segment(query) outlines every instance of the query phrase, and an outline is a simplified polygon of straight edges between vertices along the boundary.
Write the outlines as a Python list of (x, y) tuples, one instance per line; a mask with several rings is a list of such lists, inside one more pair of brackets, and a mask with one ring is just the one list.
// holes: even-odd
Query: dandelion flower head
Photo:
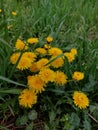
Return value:
[(17, 39), (16, 43), (15, 48), (21, 50), (25, 49), (26, 51), (28, 48), (27, 44), (26, 46), (25, 44), (22, 40), (18, 39)]
[(77, 55), (77, 49), (76, 48), (72, 48), (70, 52), (74, 55)]
[(51, 47), (48, 51), (49, 55), (53, 56), (57, 56), (61, 54), (62, 54), (62, 50), (58, 48), (54, 47), (52, 49)]
[(77, 71), (73, 73), (72, 78), (75, 80), (79, 80), (77, 81), (84, 79), (84, 73), (83, 72), (79, 72)]
[(48, 53), (47, 52), (44, 48), (38, 48), (34, 51), (38, 54), (44, 55)]
[(68, 60), (68, 62), (73, 62), (71, 61), (75, 60), (75, 55), (69, 52), (65, 52), (64, 55), (64, 57), (65, 55)]
[(26, 41), (30, 44), (33, 44), (38, 43), (38, 38), (30, 38)]
[(13, 53), (10, 58), (10, 62), (13, 64), (17, 64), (16, 63), (20, 55), (20, 52), (16, 53)]
[(56, 71), (55, 73), (56, 77), (55, 75), (55, 81), (54, 82), (58, 85), (63, 85), (67, 83), (67, 77), (65, 73), (64, 75), (64, 73), (60, 71)]
[(63, 58), (61, 58), (53, 59), (56, 57), (52, 57), (50, 60), (54, 59), (55, 60), (50, 63), (52, 67), (53, 66), (54, 68), (58, 68), (63, 66), (64, 65), (64, 61)]
[(40, 77), (40, 76), (36, 74), (37, 75), (31, 76), (29, 76), (27, 77), (28, 83), (29, 88), (36, 92), (36, 93), (40, 93), (45, 90), (44, 86), (45, 88), (45, 83), (43, 81)]
[(45, 83), (52, 82), (55, 80), (55, 72), (52, 70), (48, 68), (44, 68), (40, 70), (39, 74), (41, 78)]
[(84, 109), (89, 106), (89, 100), (86, 94), (82, 92), (78, 91), (75, 91), (73, 95), (73, 100), (74, 104), (80, 108), (80, 109)]
[(46, 38), (47, 43), (48, 42), (49, 43), (53, 41), (53, 37), (49, 36)]
[(18, 65), (17, 66), (18, 69), (21, 70), (28, 69), (32, 64), (31, 60), (29, 58), (22, 56), (19, 61)]
[(21, 93), (19, 97), (19, 105), (24, 107), (31, 108), (32, 108), (33, 105), (37, 103), (37, 96), (34, 92), (29, 89), (24, 89)]

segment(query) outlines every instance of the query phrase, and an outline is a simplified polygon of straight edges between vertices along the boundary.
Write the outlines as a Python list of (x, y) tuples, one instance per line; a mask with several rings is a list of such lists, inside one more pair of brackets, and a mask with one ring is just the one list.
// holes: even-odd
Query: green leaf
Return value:
[(23, 115), (22, 117), (17, 118), (16, 123), (16, 125), (20, 126), (21, 125), (26, 125), (28, 121), (28, 116), (27, 115)]
[(84, 117), (83, 126), (84, 126), (84, 130), (91, 130), (91, 126), (89, 118), (86, 114)]
[(55, 120), (56, 114), (56, 112), (52, 111), (50, 112), (49, 113), (49, 118), (51, 123)]
[(6, 82), (7, 82), (20, 86), (24, 86), (25, 87), (27, 86), (14, 81), (2, 76), (0, 76), (0, 79)]
[(80, 120), (80, 119), (76, 113), (72, 113), (70, 119), (70, 126), (71, 126), (69, 130), (74, 130), (75, 128), (79, 128)]
[(93, 76), (91, 75), (89, 75), (89, 82), (85, 84), (84, 89), (83, 87), (82, 91), (90, 92), (94, 90), (94, 86), (96, 83), (96, 81), (95, 81)]
[(45, 126), (45, 130), (50, 130), (48, 125), (46, 123)]
[(33, 130), (33, 122), (29, 124), (28, 124), (25, 130)]
[(0, 93), (4, 93), (11, 94), (20, 94), (21, 90), (19, 89), (0, 89)]

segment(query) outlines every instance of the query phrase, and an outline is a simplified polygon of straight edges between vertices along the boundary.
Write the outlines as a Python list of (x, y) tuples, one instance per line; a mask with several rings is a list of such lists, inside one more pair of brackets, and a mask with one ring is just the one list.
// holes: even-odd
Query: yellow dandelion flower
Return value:
[(62, 54), (62, 50), (58, 48), (54, 47), (52, 49), (51, 47), (48, 51), (49, 54), (53, 56), (57, 56), (61, 54)]
[(0, 14), (2, 11), (2, 9), (0, 9)]
[[(47, 67), (47, 66), (45, 66), (49, 61), (47, 58), (43, 58), (41, 59), (37, 62), (37, 68), (39, 68), (39, 70), (42, 69), (43, 67)], [(49, 65), (48, 66), (49, 66)]]
[(26, 51), (28, 48), (27, 44), (26, 46), (25, 44), (22, 40), (18, 39), (17, 39), (16, 43), (15, 48), (21, 50), (25, 49)]
[(16, 53), (13, 53), (10, 58), (10, 62), (13, 64), (17, 64), (16, 63), (20, 55), (20, 52)]
[(42, 54), (43, 55), (47, 54), (47, 51), (43, 48), (38, 48), (34, 50), (36, 51), (35, 52), (38, 54)]
[(17, 14), (14, 10), (12, 13), (13, 16), (16, 16)]
[(77, 55), (77, 49), (76, 48), (72, 48), (70, 52), (74, 55)]
[(46, 50), (50, 49), (52, 47), (48, 44), (45, 44), (44, 47)]
[(26, 41), (31, 44), (38, 43), (38, 38), (30, 38)]
[(17, 68), (21, 70), (28, 69), (32, 64), (31, 60), (29, 58), (22, 56), (19, 61), (19, 62), (17, 66)]
[(24, 89), (21, 93), (19, 97), (19, 105), (24, 107), (31, 108), (32, 108), (33, 105), (37, 103), (37, 95), (32, 91), (28, 89)]
[(77, 81), (84, 79), (84, 73), (76, 71), (76, 72), (73, 73), (72, 78), (75, 80), (79, 80)]
[(53, 41), (53, 37), (49, 36), (46, 38), (47, 43), (48, 42), (49, 43)]
[(67, 83), (67, 78), (66, 74), (62, 73), (64, 72), (58, 71), (56, 72), (55, 73), (55, 81), (54, 82), (58, 85), (63, 85)]
[(53, 82), (55, 79), (55, 72), (52, 70), (48, 68), (44, 68), (40, 70), (42, 71), (39, 72), (39, 74), (42, 80), (46, 83), (50, 82), (48, 81)]
[[(63, 58), (58, 58), (56, 59), (50, 63), (52, 67), (53, 66), (54, 68), (58, 68), (63, 66), (64, 64), (64, 62)], [(54, 59), (56, 57), (52, 57), (50, 60)]]
[(29, 76), (27, 77), (28, 81), (28, 85), (30, 89), (31, 89), (37, 93), (40, 92), (40, 93), (45, 90), (44, 86), (45, 88), (45, 83), (43, 81), (40, 77), (39, 75), (34, 75), (36, 76)]
[(34, 52), (25, 52), (24, 51), (23, 56), (28, 58), (33, 62), (34, 62), (37, 56), (36, 55)]
[(39, 69), (36, 62), (33, 62), (31, 66), (30, 67), (30, 71), (33, 72), (38, 72), (39, 70)]
[(80, 109), (84, 109), (88, 107), (89, 105), (89, 100), (86, 94), (82, 92), (78, 91), (75, 91), (73, 95), (73, 100), (75, 101), (73, 101), (75, 105), (79, 107)]
[(69, 62), (73, 62), (71, 61), (75, 60), (75, 55), (69, 52), (65, 52), (64, 55), (65, 56), (67, 57), (68, 61)]

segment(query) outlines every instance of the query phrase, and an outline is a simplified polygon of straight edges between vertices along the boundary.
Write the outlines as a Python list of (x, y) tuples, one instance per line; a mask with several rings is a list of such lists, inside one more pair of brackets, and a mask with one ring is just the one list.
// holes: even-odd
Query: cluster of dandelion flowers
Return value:
[(49, 68), (44, 68), (40, 70), (39, 74), (42, 80), (46, 83), (50, 82), (54, 82), (55, 78), (55, 72)]
[(28, 83), (29, 88), (36, 92), (36, 93), (40, 93), (45, 90), (45, 88), (44, 90), (45, 85), (44, 81), (40, 78), (40, 76), (36, 74), (37, 75), (31, 76), (29, 76), (27, 77)]
[(77, 71), (73, 73), (72, 78), (75, 80), (79, 80), (77, 81), (84, 79), (84, 73), (83, 72), (79, 72)]
[(23, 49), (26, 50), (28, 49), (28, 46), (26, 45), (25, 44), (22, 40), (18, 39), (17, 39), (15, 47), (16, 49), (23, 50)]
[(49, 43), (53, 41), (53, 37), (49, 36), (46, 38), (47, 43), (48, 42)]
[(33, 44), (38, 43), (38, 38), (30, 38), (26, 41), (30, 44)]
[(54, 82), (58, 85), (63, 85), (67, 83), (67, 77), (65, 73), (64, 75), (64, 73), (60, 71), (56, 71), (55, 74), (55, 81)]
[(19, 105), (25, 107), (31, 108), (33, 105), (34, 104), (38, 103), (37, 102), (37, 96), (34, 92), (29, 89), (24, 89), (21, 93), (19, 97)]
[(73, 95), (73, 100), (74, 104), (80, 108), (80, 109), (84, 109), (89, 106), (89, 100), (86, 94), (82, 92), (78, 91), (75, 91)]

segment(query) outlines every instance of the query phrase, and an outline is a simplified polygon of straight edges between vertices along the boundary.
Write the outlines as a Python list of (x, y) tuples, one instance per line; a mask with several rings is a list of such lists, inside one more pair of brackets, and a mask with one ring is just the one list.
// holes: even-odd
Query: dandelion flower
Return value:
[(48, 42), (49, 43), (53, 41), (53, 37), (49, 36), (46, 38), (47, 43)]
[(75, 91), (73, 95), (73, 100), (75, 101), (73, 101), (75, 105), (79, 107), (80, 109), (84, 109), (89, 106), (89, 100), (86, 94), (82, 92), (78, 91)]
[(12, 13), (13, 16), (16, 16), (17, 14), (14, 10)]
[(73, 73), (72, 78), (75, 80), (79, 80), (77, 81), (84, 79), (84, 73), (76, 71), (76, 72)]
[[(37, 68), (39, 68), (39, 70), (42, 69), (43, 67), (47, 67), (47, 66), (45, 66), (49, 61), (47, 58), (43, 58), (41, 59), (37, 62)], [(49, 66), (49, 65), (48, 66)]]
[(15, 48), (21, 50), (25, 49), (26, 51), (28, 49), (28, 45), (27, 47), (22, 40), (18, 39), (17, 39), (16, 43)]
[(31, 44), (38, 43), (38, 38), (30, 38), (26, 41)]
[(17, 68), (21, 70), (28, 69), (32, 64), (31, 60), (29, 58), (22, 56), (19, 61), (19, 62), (17, 66)]
[(58, 48), (54, 47), (52, 49), (51, 47), (48, 51), (49, 55), (53, 56), (57, 56), (61, 54), (62, 54), (62, 50)]
[(53, 82), (55, 79), (55, 72), (52, 70), (48, 68), (44, 68), (40, 70), (42, 71), (39, 72), (39, 74), (42, 80), (46, 83), (50, 82), (48, 81)]
[(56, 72), (55, 73), (55, 81), (54, 82), (58, 85), (63, 85), (67, 83), (67, 78), (66, 74), (62, 73), (64, 72), (58, 71)]
[(35, 104), (37, 103), (37, 96), (34, 92), (29, 89), (24, 89), (21, 93), (19, 97), (19, 105), (25, 107), (30, 108)]
[(35, 53), (33, 52), (25, 52), (24, 51), (23, 56), (28, 58), (33, 62), (34, 62), (36, 57), (37, 57)]
[(73, 62), (71, 61), (75, 60), (75, 55), (69, 52), (65, 52), (64, 55), (65, 56), (67, 57), (68, 61), (69, 62)]
[(77, 55), (77, 49), (76, 48), (72, 48), (70, 52), (74, 55)]
[(42, 54), (43, 55), (47, 54), (47, 51), (43, 48), (38, 48), (34, 51), (38, 53), (36, 54)]
[(33, 62), (31, 66), (30, 65), (30, 70), (31, 72), (35, 72), (39, 71), (39, 69), (37, 65), (37, 62)]
[(45, 44), (44, 47), (46, 50), (50, 49), (52, 47), (48, 44)]
[(41, 79), (39, 75), (35, 74), (37, 75), (32, 76), (28, 76), (27, 78), (28, 80), (28, 84), (29, 88), (36, 92), (36, 93), (40, 92), (40, 93), (45, 90), (44, 88), (45, 84), (42, 79)]
[[(64, 61), (63, 58), (58, 58), (56, 59), (50, 63), (52, 67), (53, 66), (54, 68), (58, 68), (63, 66), (64, 65)], [(53, 57), (49, 60), (51, 60), (56, 57)]]
[(10, 62), (13, 64), (17, 64), (16, 63), (20, 55), (20, 52), (16, 53), (13, 53), (10, 58)]

